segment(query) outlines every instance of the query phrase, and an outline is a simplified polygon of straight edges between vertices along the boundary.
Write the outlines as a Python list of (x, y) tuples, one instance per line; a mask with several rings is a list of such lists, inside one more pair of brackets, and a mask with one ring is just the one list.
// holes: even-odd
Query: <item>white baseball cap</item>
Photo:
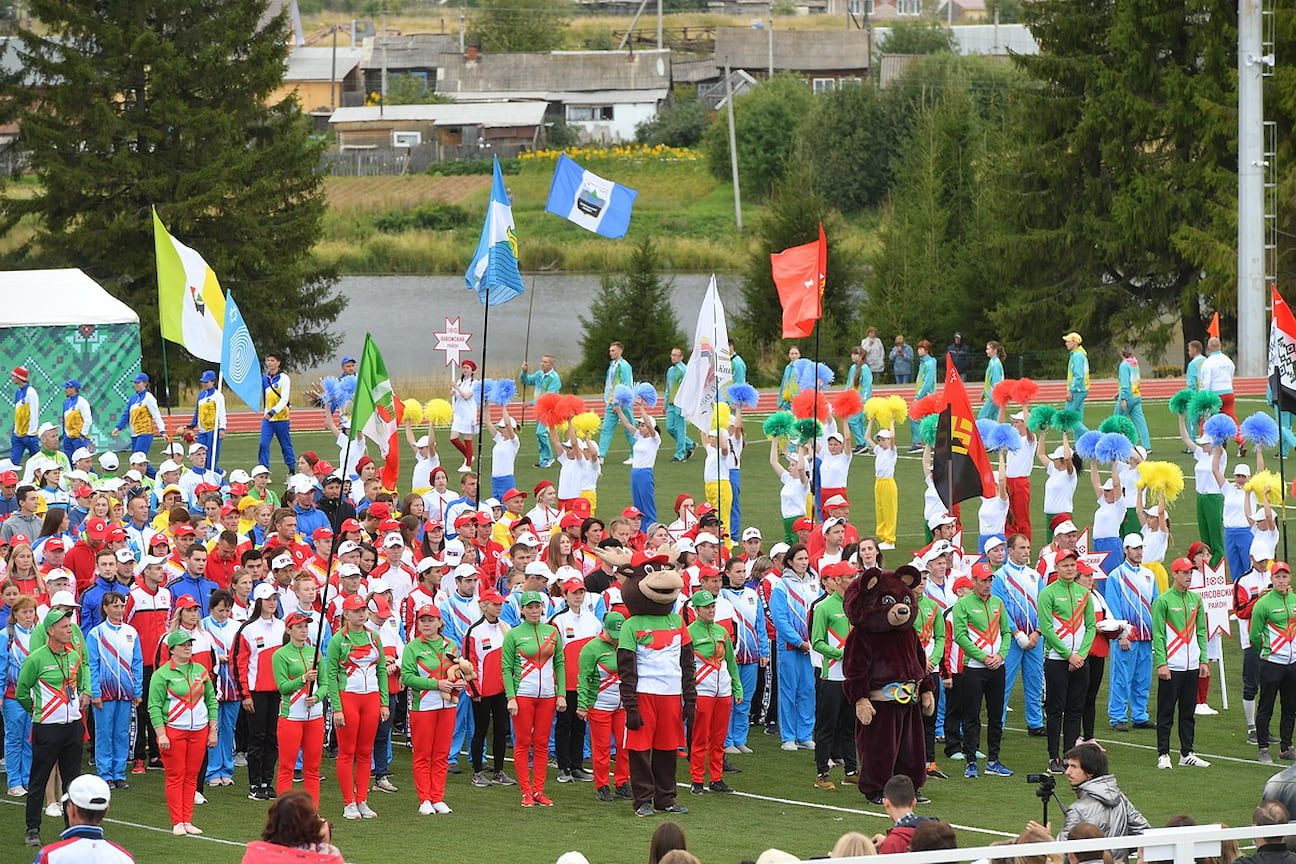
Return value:
[(274, 587), (267, 583), (261, 581), (254, 589), (251, 596), (254, 601), (277, 596), (277, 593)]
[(431, 556), (427, 556), (420, 560), (415, 567), (416, 571), (421, 574), (426, 572), (431, 569), (446, 566), (445, 562), (436, 558)]
[(684, 553), (682, 552), (696, 553), (696, 549), (694, 541), (688, 538), (684, 537), (676, 541), (674, 545), (679, 552)]
[(424, 435), (416, 439), (414, 446), (417, 448), (425, 448), (429, 446), (429, 440), (428, 436)]
[(769, 555), (771, 558), (780, 554), (784, 554), (789, 551), (790, 547), (787, 543), (781, 541), (774, 544), (769, 551)]
[(272, 563), (272, 569), (277, 570), (294, 566), (294, 559), (290, 553), (285, 552), (275, 557)]
[(250, 476), (247, 471), (241, 468), (238, 468), (231, 471), (229, 477), (230, 483), (240, 483), (247, 484), (250, 480)]
[(50, 607), (66, 606), (75, 607), (78, 605), (74, 596), (70, 591), (62, 590), (54, 593), (50, 599)]
[(177, 442), (174, 442), (164, 448), (163, 453), (171, 455), (183, 455), (185, 451), (183, 445)]
[(107, 470), (116, 470), (119, 466), (119, 461), (116, 453), (110, 451), (100, 454), (98, 461), (101, 467)]
[(472, 576), (475, 577), (479, 576), (479, 572), (475, 566), (470, 564), (460, 564), (455, 567), (452, 575), (456, 579)]
[(135, 563), (134, 553), (128, 548), (121, 548), (116, 551), (115, 555), (117, 560), (122, 563)]
[(544, 561), (534, 561), (525, 568), (525, 575), (532, 576), (544, 576), (547, 580), (552, 581), (554, 577), (554, 573)]
[(754, 539), (758, 540), (763, 539), (760, 529), (754, 526), (751, 526), (743, 530), (741, 537), (743, 541)]
[(61, 802), (74, 804), (79, 810), (88, 811), (105, 811), (109, 808), (111, 797), (111, 791), (106, 781), (93, 774), (83, 774), (76, 777), (68, 784), (67, 791), (62, 797)]
[(1140, 548), (1144, 546), (1143, 536), (1139, 533), (1132, 532), (1125, 535), (1122, 542), (1123, 548)]
[(1054, 535), (1074, 533), (1079, 532), (1073, 521), (1069, 520), (1064, 520), (1054, 528)]
[(57, 431), (58, 427), (51, 423), (47, 422), (40, 425), (37, 431), (38, 436), (42, 435), (49, 431)]
[(875, 438), (893, 438), (893, 433), (888, 429), (883, 429), (875, 432)]
[(957, 520), (949, 514), (942, 514), (931, 517), (928, 521), (928, 529), (933, 530), (948, 525), (956, 524)]
[(998, 536), (993, 536), (987, 539), (983, 547), (983, 553), (987, 553), (997, 547), (1005, 545), (1004, 539)]
[(208, 448), (203, 442), (194, 442), (188, 449), (188, 455), (192, 456), (201, 450), (204, 451)]
[(489, 516), (493, 517), (494, 514), (489, 511), (495, 508), (501, 508), (502, 505), (498, 499), (492, 497), (484, 500), (480, 509), (479, 510)]
[(1243, 462), (1239, 462), (1234, 465), (1233, 475), (1236, 476), (1240, 475), (1249, 477), (1251, 475), (1251, 471), (1247, 463)]
[(695, 547), (704, 543), (710, 543), (715, 545), (719, 545), (719, 539), (714, 535), (708, 532), (699, 532), (696, 536), (693, 542), (694, 547)]
[(339, 566), (338, 571), (339, 577), (356, 576), (362, 575), (360, 569), (356, 564), (344, 563)]
[(182, 467), (171, 459), (167, 459), (160, 464), (157, 469), (159, 474), (163, 474), (173, 471), (179, 471)]
[(943, 540), (933, 543), (924, 556), (924, 561), (929, 562), (944, 555), (950, 554), (954, 551), (954, 547), (948, 541)]
[(140, 451), (136, 451), (130, 454), (129, 461), (132, 464), (138, 464), (142, 463), (147, 464), (149, 461), (148, 455)]
[(71, 461), (74, 462), (84, 459), (91, 458), (92, 455), (88, 449), (84, 447), (80, 447), (73, 452), (71, 457)]
[(454, 539), (446, 542), (442, 552), (444, 560), (450, 565), (457, 565), (461, 562), (464, 552), (464, 547), (462, 541)]
[(1063, 459), (1066, 458), (1066, 451), (1064, 447), (1058, 446), (1049, 454), (1049, 458), (1053, 460)]
[(384, 580), (380, 578), (370, 578), (368, 582), (368, 590), (370, 595), (388, 592), (392, 590), (389, 584)]
[(541, 542), (532, 534), (528, 532), (520, 535), (515, 541), (517, 543), (532, 548), (539, 548)]
[(387, 534), (383, 541), (383, 548), (391, 548), (404, 547), (405, 544), (400, 532), (394, 531)]
[(339, 556), (350, 552), (359, 551), (361, 547), (353, 541), (348, 540), (342, 542), (335, 551), (335, 554)]
[(256, 465), (250, 473), (250, 477), (255, 477), (262, 474), (269, 475), (271, 474), (270, 469), (262, 465)]

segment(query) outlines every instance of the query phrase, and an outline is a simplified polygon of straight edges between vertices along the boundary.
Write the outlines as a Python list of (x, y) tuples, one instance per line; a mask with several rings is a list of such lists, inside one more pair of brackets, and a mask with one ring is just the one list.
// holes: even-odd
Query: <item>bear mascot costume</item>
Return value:
[(925, 653), (914, 626), (918, 608), (914, 587), (921, 581), (921, 573), (907, 564), (893, 572), (874, 568), (865, 571), (849, 586), (844, 599), (844, 609), (852, 627), (843, 649), (844, 697), (856, 707), (855, 743), (859, 761), (858, 789), (874, 804), (881, 804), (883, 787), (892, 776), (903, 773), (911, 778), (917, 790), (926, 780), (924, 732), (921, 713), (929, 716), (934, 710), (935, 704)]
[(652, 816), (654, 811), (683, 814), (688, 810), (676, 803), (677, 749), (685, 747), (685, 719), (691, 720), (696, 704), (695, 667), (689, 632), (682, 617), (673, 611), (675, 602), (683, 588), (683, 579), (674, 567), (677, 554), (672, 547), (664, 547), (651, 554), (614, 548), (598, 550), (597, 555), (622, 578), (621, 595), (628, 616), (622, 627), (616, 659), (624, 708), (633, 806), (637, 816)]

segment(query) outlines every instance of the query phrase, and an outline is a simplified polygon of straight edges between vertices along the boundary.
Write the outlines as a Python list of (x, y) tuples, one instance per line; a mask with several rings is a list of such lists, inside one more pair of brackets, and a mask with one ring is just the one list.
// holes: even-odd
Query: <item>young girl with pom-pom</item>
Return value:
[(1195, 440), (1190, 436), (1184, 415), (1180, 415), (1178, 419), (1181, 440), (1191, 452), (1195, 461), (1194, 472), (1196, 491), (1196, 513), (1199, 538), (1210, 546), (1212, 553), (1212, 566), (1217, 565), (1224, 555), (1223, 517), (1224, 501), (1221, 483), (1216, 478), (1224, 476), (1227, 466), (1227, 454), (1222, 445), (1215, 445), (1209, 436), (1203, 435)]
[[(920, 340), (917, 345), (918, 362), (917, 367), (917, 376), (915, 384), (915, 400), (920, 399), (935, 392), (937, 376), (937, 366), (936, 359), (931, 354), (931, 343), (927, 340)], [(921, 451), (923, 446), (919, 421), (910, 419), (911, 445), (909, 452), (913, 453)]]
[(436, 447), (435, 430), (430, 417), (427, 422), (427, 433), (415, 439), (412, 422), (407, 414), (405, 425), (405, 435), (408, 443), (414, 452), (414, 465), (411, 481), (411, 492), (423, 496), (432, 488), (431, 475), (433, 470), (440, 466), (440, 459)]
[(451, 443), (465, 458), (458, 471), (463, 474), (473, 469), (473, 437), (477, 434), (479, 427), (479, 413), (478, 398), (474, 389), (476, 366), (474, 361), (466, 360), (461, 363), (461, 375), (459, 381), (451, 385), (450, 392), (453, 414), (450, 439)]
[(642, 400), (636, 399), (635, 406), (639, 409), (635, 422), (631, 424), (620, 404), (615, 407), (623, 426), (630, 430), (633, 436), (632, 452), (632, 466), (630, 474), (630, 488), (633, 506), (641, 512), (640, 530), (646, 530), (649, 525), (657, 521), (657, 514), (655, 498), (655, 462), (662, 441), (654, 420), (648, 412)]
[[(1250, 569), (1250, 551), (1254, 536), (1252, 517), (1257, 499), (1246, 487), (1251, 478), (1251, 470), (1244, 461), (1238, 461), (1233, 468), (1231, 482), (1226, 481), (1222, 468), (1213, 472), (1223, 499), (1223, 514), (1222, 519), (1226, 561), (1230, 577), (1235, 580)], [(1261, 451), (1257, 448), (1257, 471), (1262, 470), (1263, 458)]]
[(837, 495), (847, 498), (848, 477), (852, 459), (852, 438), (848, 424), (843, 424), (843, 429), (826, 432), (825, 437), (820, 441), (818, 454), (819, 462), (820, 500), (827, 500)]
[(517, 485), (514, 474), (516, 458), (520, 450), (520, 439), (516, 433), (516, 422), (506, 408), (500, 406), (500, 418), (496, 422), (492, 431), (491, 476), (491, 497), (501, 502), (505, 493)]
[(339, 456), (337, 465), (341, 466), (341, 477), (346, 478), (353, 478), (357, 477), (356, 464), (367, 455), (365, 439), (362, 435), (359, 440), (349, 440), (349, 418), (344, 417), (341, 427), (331, 414), (324, 411), (324, 418), (326, 427), (334, 436), (339, 448)]
[(780, 462), (778, 440), (771, 437), (769, 460), (770, 465), (781, 484), (779, 499), (784, 532), (783, 541), (789, 545), (797, 544), (797, 535), (794, 529), (795, 523), (806, 515), (806, 501), (810, 491), (806, 465), (808, 456), (802, 446), (798, 446), (793, 454), (789, 456), (787, 467)]
[(584, 441), (583, 446), (584, 461), (581, 467), (581, 480), (580, 497), (586, 499), (590, 504), (589, 515), (594, 515), (597, 507), (597, 486), (600, 479), (603, 461), (600, 455), (600, 443), (591, 438)]
[(1113, 463), (1108, 481), (1100, 481), (1097, 458), (1090, 460), (1090, 477), (1093, 490), (1097, 500), (1097, 508), (1094, 515), (1092, 530), (1092, 551), (1107, 554), (1100, 568), (1105, 572), (1109, 572), (1120, 563), (1123, 549), (1121, 531), (1126, 508), (1123, 499), (1123, 491), (1118, 470)]
[[(581, 496), (585, 467), (584, 450), (581, 440), (577, 436), (574, 426), (569, 423), (566, 440), (561, 442), (557, 459), (560, 468), (557, 486), (557, 506), (560, 511), (569, 512), (577, 499)], [(547, 534), (538, 534), (543, 540)]]
[(880, 550), (890, 550), (895, 548), (898, 517), (898, 489), (895, 478), (895, 470), (898, 459), (894, 431), (894, 423), (872, 435), (873, 422), (870, 420), (863, 439), (875, 454), (874, 470), (875, 478), (874, 490), (875, 504), (875, 536)]
[(1006, 477), (1006, 468), (1007, 450), (999, 450), (998, 469), (994, 472), (996, 485), (996, 494), (991, 497), (980, 497), (980, 506), (978, 512), (978, 523), (979, 533), (977, 547), (978, 554), (985, 551), (987, 541), (994, 537), (1006, 542), (1005, 529), (1008, 515), (1009, 495)]
[(727, 429), (720, 428), (717, 435), (715, 429), (708, 430), (703, 436), (703, 444), (705, 455), (703, 479), (706, 500), (721, 514), (727, 514), (730, 510), (733, 493), (729, 478), (730, 438)]
[(1142, 447), (1147, 451), (1151, 451), (1151, 440), (1149, 430), (1142, 407), (1140, 383), (1140, 369), (1139, 362), (1131, 346), (1127, 345), (1121, 348), (1122, 359), (1117, 368), (1119, 387), (1114, 410), (1114, 415), (1128, 417), (1135, 425)]
[[(1074, 504), (1074, 494), (1078, 485), (1078, 476), (1072, 449), (1069, 445), (1067, 433), (1063, 432), (1060, 445), (1051, 452), (1047, 452), (1046, 438), (1048, 433), (1042, 431), (1037, 440), (1036, 458), (1046, 471), (1046, 478), (1043, 504), (1045, 523), (1050, 524), (1056, 515), (1073, 513)], [(1049, 527), (1046, 542), (1052, 542), (1052, 531)]]
[(1160, 504), (1154, 504), (1150, 507), (1145, 506), (1146, 489), (1136, 486), (1136, 510), (1141, 527), (1140, 532), (1143, 539), (1143, 555), (1142, 564), (1155, 575), (1159, 592), (1163, 593), (1169, 589), (1170, 579), (1164, 564), (1171, 540), (1168, 511)]
[[(866, 401), (872, 397), (873, 381), (873, 372), (865, 360), (865, 350), (859, 346), (851, 348), (851, 358), (852, 362), (847, 375), (846, 388), (857, 390), (862, 401)], [(858, 446), (854, 449), (856, 454), (866, 452), (868, 446), (864, 413), (860, 412), (848, 418), (847, 427)]]
[(1006, 359), (1006, 354), (1000, 343), (992, 340), (987, 343), (985, 350), (988, 361), (985, 373), (982, 397), (983, 403), (977, 419), (997, 419), (1001, 407), (994, 404), (992, 397), (992, 392), (995, 386), (1004, 380), (1003, 360)]
[(1011, 420), (1014, 428), (1022, 438), (1022, 446), (1015, 451), (1009, 451), (1006, 457), (1005, 474), (1009, 498), (1008, 516), (1005, 528), (1007, 534), (1020, 533), (1030, 538), (1032, 534), (1031, 517), (1031, 487), (1030, 476), (1035, 458), (1036, 436), (1027, 425), (1028, 405), (1023, 405), (1020, 411), (1013, 414)]

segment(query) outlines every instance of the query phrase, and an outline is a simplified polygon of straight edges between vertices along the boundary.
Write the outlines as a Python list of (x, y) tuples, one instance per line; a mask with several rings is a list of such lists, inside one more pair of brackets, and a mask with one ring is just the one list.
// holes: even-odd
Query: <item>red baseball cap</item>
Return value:
[(572, 503), (571, 512), (582, 519), (587, 518), (592, 514), (592, 505), (588, 498), (579, 497)]
[(425, 604), (418, 608), (415, 618), (432, 617), (439, 619), (443, 617), (441, 612), (438, 607), (432, 604)]
[(194, 535), (196, 532), (192, 525), (186, 524), (182, 524), (174, 528), (173, 535), (177, 537)]
[(715, 512), (716, 508), (708, 502), (705, 502), (696, 508), (696, 514), (699, 518), (704, 515)]
[(482, 512), (476, 512), (475, 518), (478, 525), (492, 525), (494, 521), (490, 515)]
[(637, 508), (632, 505), (623, 510), (621, 514), (622, 518), (631, 519), (640, 518), (645, 515)]
[(454, 527), (457, 529), (470, 522), (475, 521), (475, 512), (464, 510), (457, 515), (454, 520)]
[(43, 548), (49, 550), (65, 550), (64, 540), (59, 537), (52, 537), (46, 541)]
[(485, 602), (501, 604), (505, 603), (505, 598), (496, 590), (491, 588), (480, 591), (479, 598), (480, 602)]
[(390, 604), (386, 597), (379, 595), (373, 595), (369, 598), (368, 607), (375, 613), (384, 618), (392, 616)]
[(312, 538), (316, 540), (327, 538), (332, 539), (334, 535), (333, 531), (327, 527), (322, 527), (315, 530), (312, 535)]
[(0, 472), (0, 485), (17, 485), (19, 478), (17, 473), (13, 471), (7, 471), (3, 472)]
[(389, 505), (384, 502), (375, 502), (367, 509), (370, 517), (382, 520), (390, 518), (391, 512)]
[(1182, 557), (1175, 560), (1171, 566), (1171, 570), (1177, 572), (1187, 572), (1193, 570), (1193, 565), (1190, 559), (1186, 557)]
[(583, 519), (573, 512), (564, 515), (559, 522), (559, 528), (575, 527), (579, 527), (583, 524)]
[(809, 530), (813, 530), (813, 521), (808, 517), (799, 517), (793, 524), (793, 531)]
[(83, 498), (88, 498), (94, 496), (95, 490), (88, 485), (83, 485), (74, 493), (76, 498), (80, 499)]
[(1065, 549), (1057, 552), (1055, 559), (1055, 563), (1067, 559), (1080, 560), (1079, 553), (1073, 549)]
[[(112, 526), (107, 532), (104, 538), (106, 542), (116, 542), (125, 541), (127, 537), (125, 530), (120, 526)], [(189, 530), (192, 534), (193, 529), (189, 526)]]
[(30, 544), (30, 540), (25, 534), (19, 533), (15, 533), (9, 540), (10, 545)]
[(239, 512), (236, 503), (229, 501), (222, 506), (220, 513), (223, 515), (235, 514)]
[(342, 532), (362, 531), (363, 527), (357, 519), (350, 518), (343, 521), (339, 530)]
[(856, 567), (849, 562), (843, 561), (828, 565), (822, 569), (820, 575), (824, 578), (837, 578), (843, 576), (849, 575), (856, 572)]
[(320, 477), (326, 476), (334, 471), (334, 466), (326, 460), (321, 460), (314, 466), (314, 472), (315, 476)]
[(1291, 572), (1289, 565), (1283, 561), (1274, 561), (1269, 569), (1271, 573), (1281, 570), (1290, 574)]
[(312, 616), (302, 611), (298, 610), (289, 614), (285, 620), (285, 627), (289, 628), (298, 624), (312, 622)]
[(972, 589), (974, 586), (972, 580), (966, 576), (961, 576), (954, 580), (952, 588), (953, 591), (957, 592), (964, 589)]
[(106, 536), (108, 528), (107, 523), (104, 519), (97, 517), (87, 520), (86, 527), (87, 534), (90, 539), (99, 540), (104, 540)]
[(240, 498), (244, 496), (248, 493), (248, 486), (244, 483), (236, 483), (230, 483), (230, 495), (235, 498)]
[(191, 595), (185, 594), (178, 597), (175, 602), (175, 609), (194, 608), (200, 608), (198, 601)]
[(401, 530), (401, 524), (397, 521), (389, 518), (385, 518), (379, 523), (378, 530), (382, 532), (395, 531)]
[(586, 587), (584, 581), (579, 578), (573, 577), (568, 579), (563, 583), (562, 588), (563, 593), (569, 593), (577, 591), (585, 591)]
[(694, 496), (684, 493), (677, 496), (673, 508), (674, 512), (678, 515), (683, 504), (687, 500), (692, 500)]
[(194, 497), (197, 498), (207, 493), (220, 491), (220, 487), (209, 483), (200, 483), (195, 486), (193, 493)]
[(364, 596), (358, 593), (349, 595), (344, 599), (342, 606), (343, 611), (349, 611), (362, 610), (366, 608), (366, 604)]
[(990, 565), (984, 562), (978, 562), (971, 567), (971, 577), (974, 579), (989, 579), (993, 578), (994, 574), (993, 570)]
[(514, 498), (520, 497), (523, 498), (528, 498), (528, 493), (521, 491), (516, 488), (511, 488), (503, 494), (502, 499), (503, 502), (507, 502)]

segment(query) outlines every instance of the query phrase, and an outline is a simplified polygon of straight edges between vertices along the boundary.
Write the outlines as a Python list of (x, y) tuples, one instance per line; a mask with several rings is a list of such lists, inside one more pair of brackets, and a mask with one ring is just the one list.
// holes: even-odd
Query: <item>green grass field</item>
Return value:
[[(650, 836), (660, 818), (636, 819), (626, 802), (599, 804), (589, 783), (557, 784), (552, 769), (547, 790), (557, 805), (552, 809), (521, 810), (516, 788), (471, 788), (468, 774), (451, 777), (445, 801), (456, 810), (450, 817), (419, 817), (409, 773), (409, 751), (397, 745), (394, 778), (399, 794), (373, 793), (370, 804), (381, 814), (377, 821), (343, 822), (332, 762), (324, 761), (323, 811), (336, 825), (335, 839), (349, 862), (380, 864), (408, 854), (439, 861), (551, 861), (567, 849), (580, 849), (595, 863), (644, 861)], [(725, 777), (741, 794), (692, 796), (682, 789), (681, 802), (693, 811), (680, 818), (691, 847), (705, 864), (725, 864), (755, 857), (766, 847), (777, 846), (805, 858), (825, 855), (840, 834), (851, 829), (870, 834), (884, 830), (888, 819), (854, 790), (815, 791), (812, 753), (779, 751), (777, 738), (753, 730), (754, 755), (733, 757), (744, 773)], [(1123, 788), (1154, 826), (1183, 811), (1202, 822), (1216, 820), (1243, 826), (1273, 768), (1254, 763), (1255, 749), (1246, 745), (1240, 706), (1240, 652), (1236, 638), (1225, 643), (1230, 708), (1219, 716), (1198, 718), (1196, 751), (1214, 763), (1210, 769), (1155, 770), (1155, 732), (1142, 730), (1120, 735), (1106, 730), (1104, 705), (1099, 706), (1099, 733)], [(211, 804), (197, 808), (193, 821), (207, 832), (204, 838), (174, 838), (169, 832), (160, 771), (130, 778), (133, 788), (116, 796), (108, 834), (143, 862), (178, 861), (194, 854), (210, 864), (240, 861), (242, 844), (258, 835), (266, 805), (246, 800), (243, 785), (210, 790)], [(977, 845), (1020, 830), (1030, 818), (1039, 819), (1041, 805), (1023, 776), (1047, 767), (1044, 741), (1026, 737), (1019, 687), (1001, 757), (1017, 776), (964, 780), (932, 781), (925, 790), (934, 802), (922, 811), (957, 823), (962, 845)], [(758, 525), (771, 539), (778, 525), (777, 483), (766, 462), (767, 446), (755, 435), (747, 453), (742, 494), (744, 523)], [(916, 458), (902, 457), (898, 474), (901, 498), (899, 551), (922, 546), (920, 465)], [(615, 514), (629, 503), (626, 441), (618, 436), (600, 485), (600, 515)], [(701, 495), (701, 461), (673, 465), (664, 454), (657, 468), (658, 502), (664, 510), (681, 490)], [(31, 861), (34, 856), (20, 846), (22, 812), (18, 802), (0, 798), (0, 864)], [(1163, 401), (1146, 405), (1154, 436), (1153, 458), (1179, 462), (1191, 476), (1189, 457), (1183, 455)], [(866, 534), (873, 526), (872, 460), (865, 456), (854, 463), (851, 486), (854, 523)], [(1181, 555), (1196, 537), (1192, 482), (1172, 510), (1172, 554)], [(252, 465), (257, 444), (253, 436), (230, 436), (226, 466)], [(534, 437), (526, 429), (517, 480), (526, 489), (546, 473), (534, 468)], [(312, 448), (333, 462), (333, 443), (318, 434), (295, 436), (299, 451)], [(1076, 494), (1078, 524), (1091, 522), (1091, 493), (1083, 482)], [(1042, 544), (1041, 483), (1035, 494), (1035, 544)], [(1086, 416), (1091, 427), (1107, 415), (1108, 405), (1091, 404)], [(1259, 400), (1240, 400), (1240, 417), (1260, 409)], [(46, 819), (43, 836), (47, 843), (57, 835), (53, 820)], [(974, 505), (965, 505), (962, 518), (974, 530)], [(1218, 677), (1212, 684), (1212, 706), (1221, 708)], [(1073, 798), (1063, 782), (1058, 792), (1064, 804)], [(275, 460), (276, 481), (282, 477), (283, 465)], [(950, 774), (962, 763), (946, 762)]]

